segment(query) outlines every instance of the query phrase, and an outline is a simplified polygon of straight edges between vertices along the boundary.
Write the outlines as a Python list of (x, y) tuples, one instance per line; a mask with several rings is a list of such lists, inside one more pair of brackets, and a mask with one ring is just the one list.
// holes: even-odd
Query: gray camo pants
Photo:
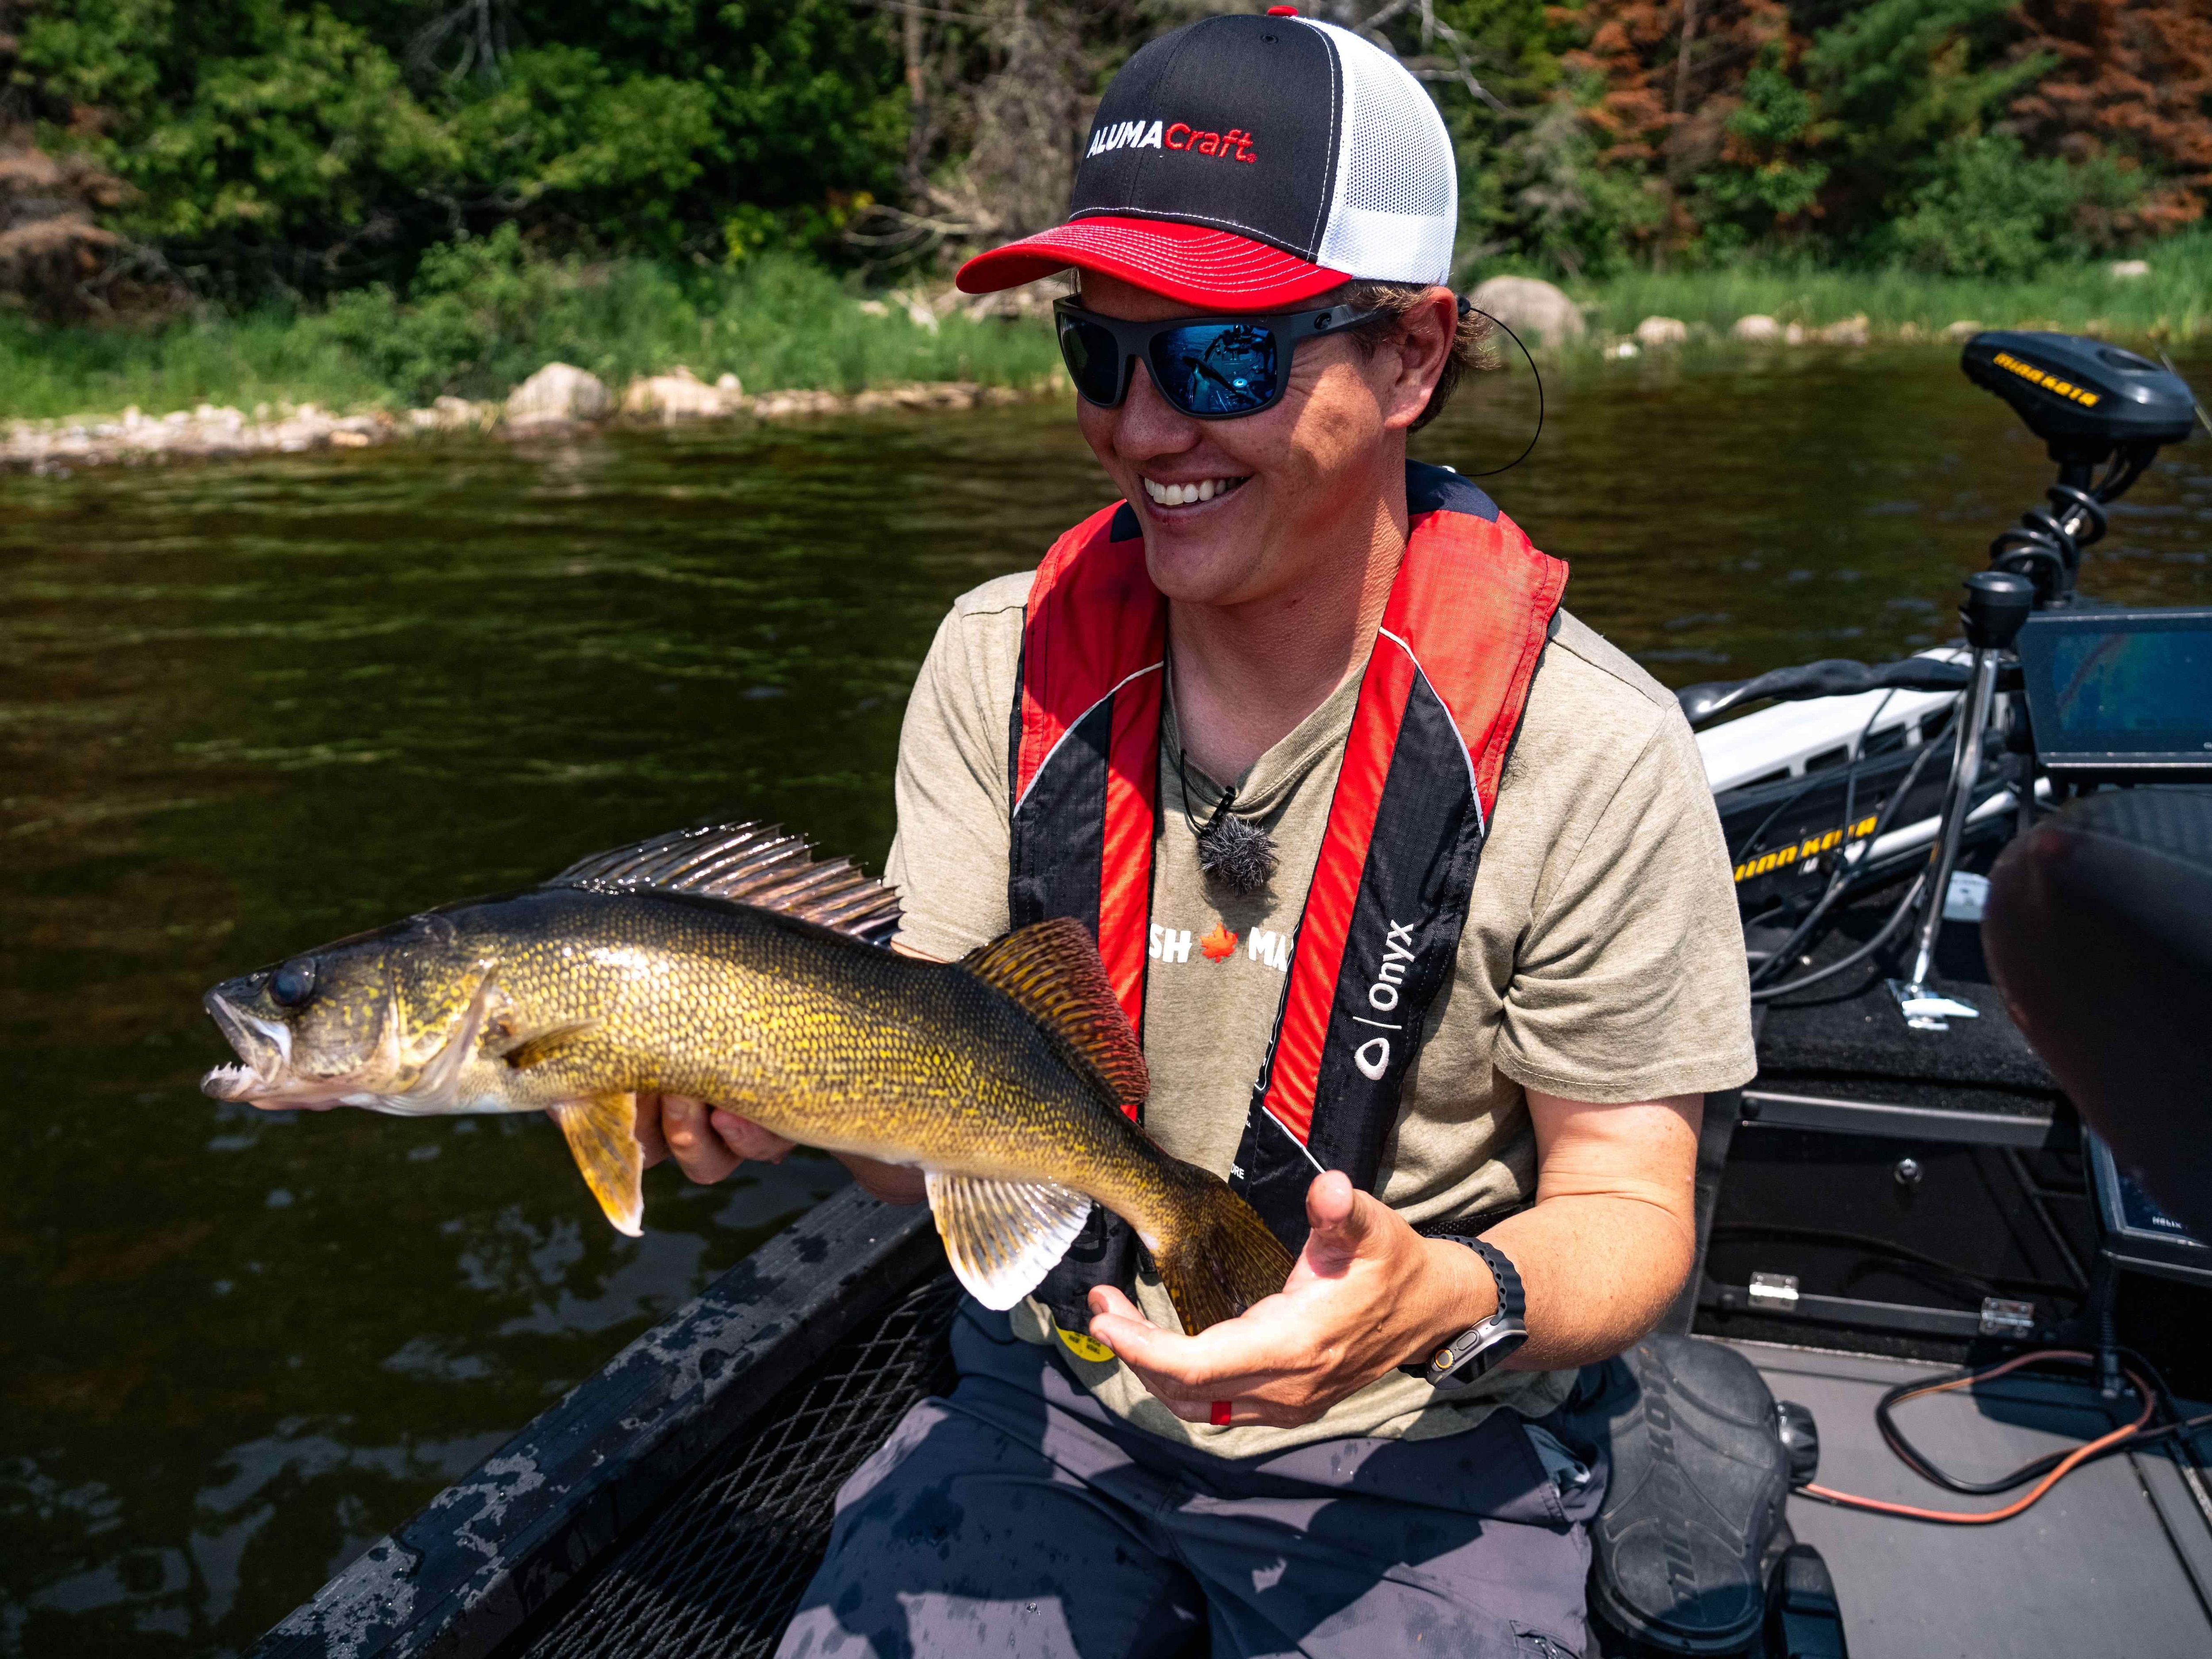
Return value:
[(831, 1547), (779, 1649), (780, 1659), (920, 1659), (988, 1655), (1015, 1659), (1164, 1659), (1429, 1654), (1476, 1659), (1561, 1659), (1585, 1650), (1586, 1521), (1603, 1497), (1603, 1468), (1547, 1473), (1570, 1459), (1509, 1409), (1462, 1436), (1413, 1442), (1375, 1438), (1332, 1440), (1241, 1462), (1215, 1458), (1130, 1428), (1097, 1405), (1046, 1349), (1013, 1339), (1006, 1320), (967, 1301), (954, 1325), (953, 1349), (961, 1379), (948, 1398), (922, 1401), (840, 1491)]

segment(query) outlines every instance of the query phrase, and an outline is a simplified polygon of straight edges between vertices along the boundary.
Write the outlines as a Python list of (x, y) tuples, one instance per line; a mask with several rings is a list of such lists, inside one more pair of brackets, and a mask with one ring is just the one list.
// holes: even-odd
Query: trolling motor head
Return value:
[[(1970, 380), (2004, 398), (2045, 444), (2060, 469), (2059, 481), (2046, 492), (2053, 510), (2030, 508), (2019, 526), (2000, 533), (1990, 549), (1992, 567), (2025, 575), (2035, 583), (2038, 607), (2070, 604), (2081, 550), (2101, 538), (2107, 526), (2104, 507), (2134, 483), (2162, 446), (2187, 439), (2198, 410), (2188, 383), (2147, 358), (2093, 338), (2041, 331), (1987, 331), (1966, 341), (1960, 366)], [(2094, 482), (2095, 468), (2110, 459), (2104, 478)]]

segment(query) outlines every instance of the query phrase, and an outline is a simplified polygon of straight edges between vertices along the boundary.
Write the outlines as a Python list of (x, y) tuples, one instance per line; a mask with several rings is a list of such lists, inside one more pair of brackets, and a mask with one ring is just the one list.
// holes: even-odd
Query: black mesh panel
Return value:
[(605, 1567), (502, 1649), (502, 1659), (748, 1659), (769, 1655), (827, 1547), (836, 1490), (919, 1399), (951, 1386), (947, 1331), (960, 1294), (955, 1280), (941, 1275), (913, 1291), (873, 1324), (836, 1348), (706, 1463), (696, 1478), (616, 1552)]

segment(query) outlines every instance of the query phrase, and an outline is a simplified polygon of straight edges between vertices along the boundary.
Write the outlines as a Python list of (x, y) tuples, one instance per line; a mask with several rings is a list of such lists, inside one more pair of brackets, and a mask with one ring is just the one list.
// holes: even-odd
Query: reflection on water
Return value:
[[(216, 978), (428, 904), (532, 881), (591, 850), (711, 816), (774, 818), (878, 862), (890, 835), (887, 781), (906, 687), (948, 599), (987, 576), (1032, 562), (1051, 536), (1105, 498), (1064, 404), (819, 426), (621, 434), (564, 447), (462, 445), (218, 467), (0, 478), (0, 1018), (11, 1178), (0, 1199), (0, 1273), (13, 1292), (0, 1349), (0, 1652), (169, 1654), (238, 1650), (365, 1544), (842, 1178), (836, 1165), (807, 1156), (709, 1190), (654, 1171), (642, 1240), (605, 1226), (548, 1123), (261, 1114), (203, 1099), (195, 1080), (222, 1051), (197, 1000)], [(1493, 489), (1540, 544), (1572, 562), (1569, 604), (1672, 683), (1736, 676), (1812, 656), (1886, 657), (1949, 636), (1958, 580), (2050, 475), (2026, 429), (1934, 353), (1872, 353), (1698, 374), (1648, 360), (1554, 385), (1543, 446)], [(2212, 471), (2203, 443), (2176, 451), (2118, 511), (2084, 586), (2136, 602), (2212, 603)], [(1421, 453), (1472, 471), (1520, 448), (1534, 404), (1526, 380), (1500, 383), (1419, 441)]]

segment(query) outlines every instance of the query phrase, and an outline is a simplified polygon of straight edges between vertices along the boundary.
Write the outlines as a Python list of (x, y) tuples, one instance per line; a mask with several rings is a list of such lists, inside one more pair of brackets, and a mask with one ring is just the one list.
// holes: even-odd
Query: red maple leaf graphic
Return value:
[(1213, 928), (1199, 940), (1201, 951), (1208, 961), (1218, 963), (1224, 961), (1234, 954), (1237, 945), (1237, 935), (1225, 928), (1225, 925), (1218, 921)]

